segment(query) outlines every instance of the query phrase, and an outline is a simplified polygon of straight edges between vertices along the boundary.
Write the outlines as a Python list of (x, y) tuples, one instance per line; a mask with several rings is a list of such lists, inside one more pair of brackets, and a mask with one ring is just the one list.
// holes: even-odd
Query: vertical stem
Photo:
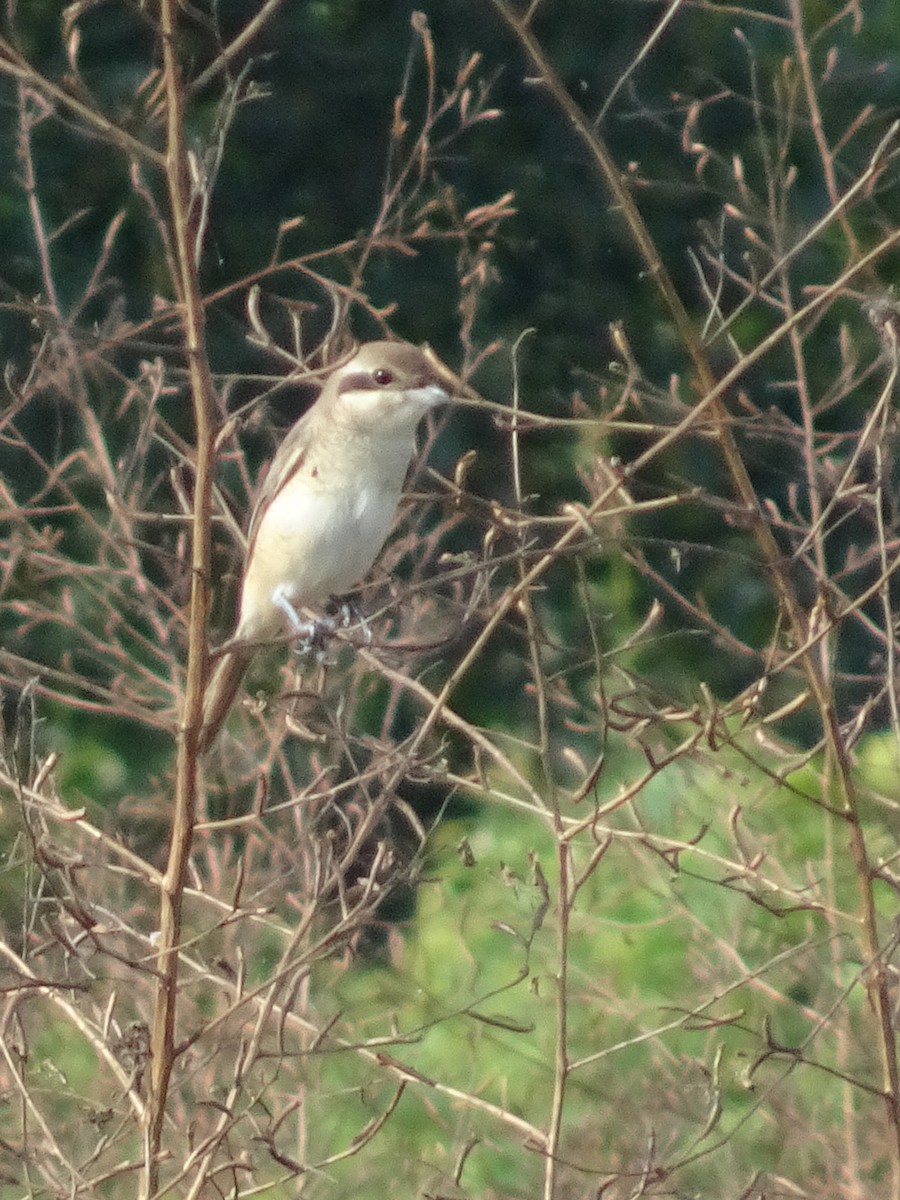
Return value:
[(552, 1200), (555, 1194), (564, 1108), (569, 1069), (567, 1016), (568, 1012), (568, 945), (571, 898), (570, 873), (571, 843), (558, 837), (558, 865), (559, 877), (557, 891), (559, 907), (557, 932), (558, 952), (556, 989), (557, 1005), (556, 1036), (554, 1070), (554, 1086), (549, 1125), (547, 1134), (543, 1200)]
[(194, 204), (183, 127), (184, 92), (177, 54), (177, 0), (160, 0), (160, 22), (167, 114), (167, 142), (165, 166), (177, 275), (174, 281), (180, 307), (196, 434), (195, 482), (185, 698), (179, 732), (172, 826), (168, 862), (161, 889), (158, 968), (160, 973), (151, 1033), (150, 1091), (143, 1196), (147, 1200), (158, 1191), (160, 1150), (170, 1082), (176, 1054), (174, 1037), (178, 990), (179, 943), (181, 939), (184, 878), (191, 847), (196, 805), (197, 777), (197, 745), (207, 667), (206, 626), (209, 598), (209, 512), (212, 481), (214, 394), (206, 357), (205, 320), (197, 266), (199, 204)]
[[(541, 762), (544, 788), (550, 802), (558, 853), (558, 956), (556, 978), (556, 1034), (553, 1095), (546, 1139), (543, 1200), (553, 1200), (557, 1186), (559, 1155), (568, 1073), (568, 988), (568, 934), (571, 903), (569, 876), (570, 843), (564, 838), (565, 827), (560, 809), (558, 790), (554, 786), (554, 770), (550, 748), (551, 742), (545, 668), (542, 659), (542, 637), (534, 611), (526, 557), (528, 548), (523, 523), (517, 564), (521, 591), (518, 607), (526, 622), (532, 681), (536, 700), (539, 735), (538, 750)], [(523, 513), (523, 496), (518, 422), (514, 420), (511, 433), (512, 445), (513, 487), (518, 512)], [(517, 418), (520, 409), (519, 398), (518, 352), (526, 331), (513, 346), (513, 412)]]

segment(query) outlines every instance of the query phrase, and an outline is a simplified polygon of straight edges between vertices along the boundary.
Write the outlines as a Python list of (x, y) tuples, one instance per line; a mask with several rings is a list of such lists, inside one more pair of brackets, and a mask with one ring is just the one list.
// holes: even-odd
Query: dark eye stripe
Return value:
[(338, 388), (338, 394), (342, 394), (350, 391), (367, 390), (372, 389), (374, 385), (372, 375), (368, 372), (361, 371), (346, 375), (340, 382)]

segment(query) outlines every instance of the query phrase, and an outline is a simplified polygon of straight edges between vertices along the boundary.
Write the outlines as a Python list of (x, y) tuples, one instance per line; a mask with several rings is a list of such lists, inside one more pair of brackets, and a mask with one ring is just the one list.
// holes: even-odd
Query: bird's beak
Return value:
[(434, 407), (451, 401), (451, 394), (440, 384), (434, 383), (410, 390), (409, 397), (424, 407)]

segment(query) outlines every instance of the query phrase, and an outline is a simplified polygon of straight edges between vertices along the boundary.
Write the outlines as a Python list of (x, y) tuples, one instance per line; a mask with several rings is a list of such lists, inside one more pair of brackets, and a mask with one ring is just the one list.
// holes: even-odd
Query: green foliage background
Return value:
[[(593, 1183), (572, 1168), (564, 1195), (587, 1196), (606, 1172), (637, 1190), (643, 1158), (679, 1163), (673, 1179), (654, 1174), (645, 1193), (709, 1197), (767, 1195), (757, 1178), (800, 1180), (808, 1195), (838, 1196), (845, 1113), (862, 1103), (845, 1078), (881, 1087), (852, 923), (859, 880), (838, 845), (814, 722), (800, 710), (779, 731), (808, 765), (782, 771), (783, 758), (744, 750), (737, 718), (714, 720), (695, 758), (674, 761), (606, 822), (616, 837), (573, 914), (567, 964), (570, 1077), (564, 1158), (591, 1165)], [(308, 985), (350, 1043), (400, 1035), (404, 1064), (445, 1086), (424, 1104), (405, 1094), (368, 1153), (336, 1164), (306, 1194), (334, 1196), (453, 1195), (454, 1156), (473, 1139), (463, 1182), (471, 1196), (537, 1197), (544, 1169), (540, 1153), (452, 1095), (453, 1087), (533, 1121), (551, 1105), (561, 982), (556, 914), (546, 910), (535, 863), (556, 895), (556, 843), (551, 820), (495, 802), (505, 783), (486, 776), (481, 797), (412, 793), (424, 818), (443, 811), (409, 894), (351, 963), (321, 956)], [(641, 364), (642, 411), (649, 425), (691, 398), (691, 366), (577, 137), (551, 104), (488, 2), (422, 0), (446, 87), (473, 52), (499, 114), (449, 143), (427, 186), (459, 213), (513, 191), (516, 213), (502, 222), (472, 334), (476, 345), (523, 343), (516, 365), (525, 410), (569, 418), (574, 390), (591, 411), (603, 412), (622, 376), (610, 325), (620, 321)], [(271, 361), (247, 341), (244, 296), (232, 287), (268, 264), (280, 223), (300, 218), (283, 236), (298, 255), (353, 239), (374, 220), (383, 194), (394, 100), (407, 73), (413, 111), (425, 85), (408, 3), (386, 0), (285, 3), (251, 48), (257, 97), (239, 107), (228, 135), (212, 201), (205, 272), (212, 365), (234, 408), (258, 393)], [(550, 635), (544, 666), (587, 709), (601, 665), (629, 672), (651, 694), (695, 710), (666, 728), (671, 746), (748, 685), (761, 668), (667, 602), (667, 587), (703, 600), (720, 624), (762, 655), (778, 623), (777, 604), (746, 529), (732, 519), (723, 466), (711, 438), (686, 435), (632, 482), (639, 503), (678, 491), (684, 502), (643, 513), (546, 577), (537, 605)], [(691, 258), (733, 194), (735, 155), (755, 179), (765, 155), (788, 157), (797, 174), (780, 228), (787, 248), (830, 209), (812, 129), (802, 106), (787, 5), (683, 5), (660, 49), (634, 70), (601, 127), (697, 325), (710, 310)], [(88, 356), (114, 315), (141, 326), (168, 285), (163, 250), (139, 210), (126, 160), (65, 120), (45, 120), (33, 137), (41, 205), (50, 228), (80, 214), (54, 245), (62, 308), (79, 295), (114, 215), (125, 217), (109, 266), (116, 283), (76, 316), (81, 347)], [(167, 734), (60, 704), (40, 708), (39, 749), (61, 749), (60, 793), (111, 823), (124, 796), (139, 816), (172, 754)], [(850, 11), (811, 1), (802, 7), (816, 56), (839, 43), (841, 61), (820, 93), (833, 140), (846, 118), (871, 104), (871, 136), (849, 141), (840, 169), (854, 179), (895, 116), (900, 89), (900, 28), (893, 0), (872, 0), (856, 33)], [(602, 105), (665, 10), (642, 3), (544, 0), (533, 26), (557, 71), (587, 112)], [(362, 280), (373, 305), (396, 305), (392, 331), (458, 360), (463, 303), (458, 241), (424, 241), (415, 255), (375, 253)], [(20, 185), (12, 82), (0, 84), (2, 350), (11, 379), (22, 379), (47, 327), (26, 196)], [(521, 625), (509, 618), (453, 697), (461, 718), (508, 741), (517, 767), (539, 793), (547, 781), (538, 753), (524, 744), (533, 703)], [(143, 6), (97, 4), (80, 18), (80, 65), (99, 106), (138, 134), (149, 100), (136, 94), (157, 53)], [(392, 1084), (346, 1049), (307, 1059), (309, 1160), (347, 1143), (389, 1104)], [(548, 518), (587, 495), (578, 473), (598, 450), (632, 461), (653, 439), (635, 427), (588, 445), (582, 429), (538, 429), (522, 438), (529, 511)], [(78, 620), (102, 633), (84, 580), (45, 577), (38, 556), (7, 580), (0, 629), (4, 644), (51, 667), (67, 658), (65, 630), (21, 618), (36, 596), (73, 595)], [(870, 712), (856, 749), (872, 855), (890, 863), (896, 841), (897, 752), (886, 701)], [(507, 437), (487, 417), (463, 411), (444, 428), (430, 461), (445, 474), (468, 448), (479, 451), (467, 483), (481, 501), (513, 502)], [(141, 455), (158, 510), (173, 506), (167, 456), (120, 407), (119, 379), (98, 368), (90, 402), (125, 470)], [(83, 443), (67, 399), (50, 393), (18, 423), (34, 456), (0, 445), (0, 467), (39, 487), (44, 461), (59, 461)], [(559, 773), (564, 750), (608, 758), (580, 817), (647, 769), (640, 745), (607, 729), (569, 727), (556, 715), (550, 730)], [(840, 371), (843, 336), (877, 362), (878, 338), (849, 291), (820, 318), (809, 357), (811, 394), (825, 394)], [(60, 1120), (96, 1104), (90, 1066), (52, 1024), (34, 1031), (32, 1055), (58, 1095)], [(740, 442), (759, 493), (785, 508), (803, 467), (794, 442), (748, 425)], [(840, 638), (836, 712), (848, 723), (869, 698), (879, 645), (861, 622)], [(19, 46), (47, 78), (66, 79), (59, 4), (32, 0), (14, 14)], [(740, 384), (761, 413), (798, 420), (789, 349), (781, 343)], [(217, 52), (208, 24), (227, 42), (256, 9), (242, 0), (220, 0), (187, 30), (182, 58), (197, 79)], [(798, 296), (840, 275), (847, 249), (836, 225), (799, 254), (793, 284)], [(900, 221), (896, 172), (888, 174), (853, 220), (863, 250)], [(873, 367), (823, 420), (835, 440), (860, 427), (884, 379)], [(220, 90), (208, 84), (192, 93), (186, 120), (199, 148), (213, 139)], [(183, 603), (184, 581), (172, 577), (175, 535), (148, 533), (150, 574)], [(305, 324), (311, 342), (328, 327), (320, 289), (287, 273), (276, 280), (280, 294), (319, 305)], [(75, 562), (91, 563), (96, 544), (61, 504), (51, 523)], [(145, 357), (174, 353), (172, 331), (155, 328), (117, 353), (123, 375)], [(474, 379), (483, 395), (506, 404), (512, 386), (509, 354), (492, 356)], [(827, 544), (834, 569), (871, 529), (850, 512)], [(164, 813), (129, 822), (128, 838), (150, 857), (164, 843)], [(776, 316), (751, 305), (731, 331), (742, 346), (756, 345)], [(12, 848), (0, 896), (12, 929), (24, 875)], [(699, 103), (695, 136), (714, 151), (703, 171), (682, 144), (684, 111)], [(158, 401), (172, 434), (190, 437), (191, 417), (181, 393)], [(743, 838), (759, 856), (771, 887), (731, 871)], [(618, 652), (658, 596), (666, 609), (652, 636)], [(476, 552), (481, 529), (471, 516), (449, 535), (455, 553)], [(270, 416), (286, 425), (306, 401), (289, 389), (272, 397)], [(113, 667), (85, 650), (74, 663), (87, 680), (108, 678)], [(263, 979), (279, 951), (261, 938), (247, 969)], [(88, 484), (71, 499), (101, 519), (107, 500)], [(896, 919), (896, 890), (888, 879), (876, 893), (885, 925)], [(859, 289), (894, 283), (896, 250)], [(886, 1159), (875, 1150), (863, 1177), (875, 1189), (887, 1178)], [(322, 265), (341, 284), (353, 279), (350, 253)], [(252, 425), (245, 438), (256, 467), (271, 443)], [(386, 702), (375, 690), (359, 710), (375, 729)], [(590, 831), (572, 852), (582, 867), (603, 837)], [(354, 333), (367, 338), (378, 328), (357, 308)], [(804, 574), (797, 586), (812, 609), (816, 580)], [(750, 96), (757, 86), (769, 124), (760, 127)], [(776, 680), (763, 708), (791, 699)], [(748, 203), (748, 224), (766, 208), (760, 193)], [(225, 484), (237, 498), (243, 482), (225, 466)], [(294, 1180), (268, 1194), (300, 1195)], [(890, 526), (897, 492), (883, 498)], [(8, 817), (9, 847), (23, 835)], [(398, 737), (416, 716), (400, 711)], [(725, 727), (735, 745), (712, 745)]]

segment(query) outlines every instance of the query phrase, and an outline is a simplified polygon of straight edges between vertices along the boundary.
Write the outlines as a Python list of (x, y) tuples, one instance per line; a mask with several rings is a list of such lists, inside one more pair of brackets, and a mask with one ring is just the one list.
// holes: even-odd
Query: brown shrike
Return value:
[(380, 341), (365, 344), (329, 376), (317, 400), (286, 435), (265, 476), (250, 522), (237, 628), (207, 686), (199, 748), (206, 751), (221, 727), (258, 645), (291, 631), (310, 640), (316, 625), (301, 618), (300, 610), (348, 591), (370, 570), (395, 520), (405, 478), (415, 451), (416, 428), (425, 412), (451, 398), (433, 366), (419, 349), (407, 343)]

